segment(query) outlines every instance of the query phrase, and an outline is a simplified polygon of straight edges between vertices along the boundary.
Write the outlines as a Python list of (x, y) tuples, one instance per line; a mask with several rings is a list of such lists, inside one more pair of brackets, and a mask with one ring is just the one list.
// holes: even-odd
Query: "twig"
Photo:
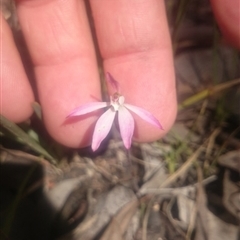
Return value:
[(203, 147), (205, 143), (203, 143), (189, 158), (180, 168), (166, 179), (160, 186), (160, 188), (163, 188), (168, 186), (172, 183), (179, 177), (183, 175), (197, 158), (201, 153), (203, 151)]

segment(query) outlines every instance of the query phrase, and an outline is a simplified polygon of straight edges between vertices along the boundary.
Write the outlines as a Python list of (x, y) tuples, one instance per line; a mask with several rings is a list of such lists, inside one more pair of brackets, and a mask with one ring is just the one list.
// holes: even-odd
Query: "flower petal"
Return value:
[(106, 75), (106, 79), (111, 85), (113, 89), (117, 92), (119, 92), (120, 88), (119, 90), (119, 83), (113, 78), (111, 74), (107, 72)]
[(111, 108), (109, 109), (101, 115), (96, 124), (95, 127), (92, 140), (92, 150), (95, 151), (97, 150), (103, 140), (108, 134), (112, 126), (116, 112), (111, 109), (113, 108)]
[(130, 110), (135, 113), (144, 120), (159, 128), (163, 130), (163, 128), (159, 121), (149, 112), (146, 110), (142, 108), (138, 107), (128, 104), (124, 104), (124, 106)]
[(67, 117), (68, 118), (74, 116), (78, 116), (86, 114), (94, 111), (108, 106), (109, 104), (106, 102), (92, 102), (85, 104), (73, 110)]
[(118, 110), (118, 119), (121, 136), (125, 147), (128, 149), (131, 147), (132, 138), (134, 129), (134, 120), (130, 112), (123, 106)]

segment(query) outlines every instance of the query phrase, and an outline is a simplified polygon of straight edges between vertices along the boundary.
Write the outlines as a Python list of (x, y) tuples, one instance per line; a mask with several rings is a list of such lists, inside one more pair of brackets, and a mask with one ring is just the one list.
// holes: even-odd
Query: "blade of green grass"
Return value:
[(38, 102), (34, 102), (31, 104), (34, 111), (34, 112), (40, 121), (41, 119), (42, 121), (42, 113), (41, 106)]
[(32, 138), (26, 133), (17, 125), (6, 118), (2, 115), (0, 115), (0, 125), (4, 126), (2, 127), (4, 128), (16, 137), (17, 137), (20, 142), (27, 145), (28, 146), (34, 151), (45, 157), (47, 159), (53, 164), (56, 164), (56, 160), (43, 148)]
[(236, 80), (227, 81), (229, 82), (219, 84), (215, 86), (210, 89), (206, 89), (190, 97), (185, 100), (178, 106), (178, 110), (183, 110), (183, 109), (192, 105), (210, 96), (227, 89), (236, 85), (240, 84), (240, 79), (234, 79)]

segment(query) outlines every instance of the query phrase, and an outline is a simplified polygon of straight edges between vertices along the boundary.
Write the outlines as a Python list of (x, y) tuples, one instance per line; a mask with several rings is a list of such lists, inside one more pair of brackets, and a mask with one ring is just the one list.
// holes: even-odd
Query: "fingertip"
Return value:
[(160, 122), (161, 128), (157, 128), (154, 126), (144, 121), (137, 116), (135, 116), (136, 122), (136, 129), (134, 133), (134, 140), (138, 142), (152, 142), (158, 140), (162, 138), (169, 132), (173, 125), (175, 121), (177, 114), (177, 102), (175, 89), (174, 80), (169, 79), (168, 83), (170, 84), (165, 86), (163, 92), (159, 87), (159, 95), (164, 96), (164, 100), (160, 97), (157, 103), (154, 104), (147, 99), (141, 104), (145, 104), (145, 108), (151, 112), (158, 120)]
[[(94, 71), (90, 71), (90, 69), (94, 69), (94, 63), (90, 59), (88, 64), (84, 66), (80, 59), (75, 59), (69, 63), (65, 63), (63, 68), (63, 65), (49, 66), (41, 66), (36, 68), (36, 75), (38, 79), (38, 84), (39, 96), (42, 107), (44, 123), (50, 135), (58, 142), (68, 147), (75, 148), (79, 148), (89, 146), (91, 142), (93, 133), (94, 125), (99, 115), (98, 111), (80, 116), (72, 117), (68, 117), (71, 112), (78, 107), (93, 101), (95, 97), (99, 99), (101, 95), (100, 88), (100, 83), (98, 73)], [(89, 71), (87, 70), (89, 66)]]
[(221, 31), (228, 42), (235, 47), (239, 48), (240, 50), (240, 28), (239, 30), (240, 16), (239, 11), (240, 1), (238, 0), (227, 1), (225, 0), (211, 0), (211, 2), (213, 9), (214, 14), (221, 30)]
[(47, 116), (44, 120), (46, 128), (51, 136), (55, 140), (59, 143), (67, 147), (74, 148), (82, 148), (91, 145), (94, 126), (97, 119), (97, 118), (96, 114), (92, 115), (93, 116), (88, 116), (85, 118), (78, 118), (74, 120), (76, 121), (64, 121), (63, 118), (56, 119), (56, 112), (54, 115), (47, 113), (46, 116)]

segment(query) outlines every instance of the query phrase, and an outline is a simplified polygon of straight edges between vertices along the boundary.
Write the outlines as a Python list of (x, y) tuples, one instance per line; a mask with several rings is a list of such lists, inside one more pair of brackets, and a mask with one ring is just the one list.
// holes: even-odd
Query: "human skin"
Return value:
[[(101, 111), (86, 116), (75, 121), (66, 122), (66, 116), (76, 107), (92, 101), (101, 100), (101, 92), (98, 66), (85, 8), (83, 1), (75, 0), (16, 0), (19, 20), (34, 66), (39, 98), (42, 108), (45, 126), (53, 138), (64, 145), (75, 148), (84, 147), (90, 145), (95, 122), (100, 115)], [(167, 24), (164, 4), (164, 0), (112, 0), (90, 1), (100, 51), (103, 59), (104, 72), (110, 72), (120, 84), (122, 93), (125, 97), (127, 103), (141, 107), (151, 112), (162, 124), (164, 131), (155, 128), (134, 115), (136, 126), (136, 130), (134, 134), (134, 140), (142, 142), (153, 141), (160, 138), (168, 132), (175, 119), (177, 108), (171, 41)], [(2, 65), (1, 113), (12, 121), (19, 122), (26, 120), (32, 113), (31, 106), (33, 95), (8, 26), (2, 18), (3, 43), (4, 47)], [(228, 28), (236, 18), (226, 18), (223, 14), (219, 14), (225, 6), (227, 1), (211, 0), (217, 18), (223, 29)], [(228, 35), (228, 39), (235, 41), (237, 28), (233, 28)], [(240, 0), (232, 0), (236, 5)], [(234, 7), (234, 4), (229, 4), (228, 8)], [(113, 93), (109, 86), (109, 94)]]
[(211, 0), (212, 8), (213, 6), (213, 11), (221, 31), (225, 37), (226, 40), (231, 44), (237, 48), (240, 49), (240, 1), (238, 0), (230, 0), (232, 1), (224, 0)]

